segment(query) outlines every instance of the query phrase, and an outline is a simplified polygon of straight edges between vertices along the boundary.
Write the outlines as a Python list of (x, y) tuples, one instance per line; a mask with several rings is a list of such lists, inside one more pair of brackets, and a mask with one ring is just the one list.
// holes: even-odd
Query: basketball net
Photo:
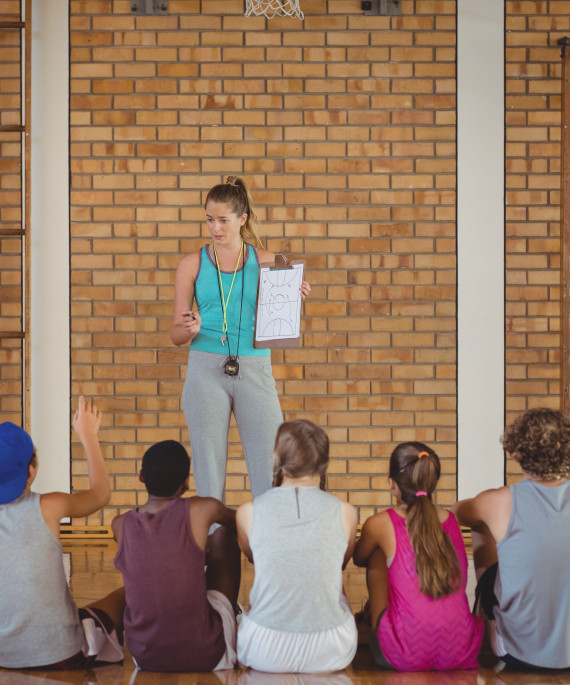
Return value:
[(304, 15), (299, 5), (299, 0), (246, 0), (246, 9), (245, 16), (255, 15), (258, 16), (263, 15), (270, 19), (276, 16), (286, 16), (304, 19)]

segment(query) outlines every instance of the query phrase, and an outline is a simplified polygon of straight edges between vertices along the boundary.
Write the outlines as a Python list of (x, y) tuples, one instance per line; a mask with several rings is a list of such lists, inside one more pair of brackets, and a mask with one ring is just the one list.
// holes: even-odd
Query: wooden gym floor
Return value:
[[(497, 671), (497, 661), (485, 646), (480, 657), (480, 667), (478, 671), (402, 673), (382, 671), (374, 667), (367, 646), (360, 646), (352, 665), (343, 672), (320, 675), (271, 674), (242, 670), (194, 674), (163, 674), (135, 671), (133, 661), (127, 653), (124, 664), (72, 672), (9, 671), (0, 669), (0, 685), (46, 685), (56, 682), (84, 685), (92, 684), (111, 685), (149, 685), (154, 682), (163, 685), (357, 685), (570, 685), (570, 671), (561, 672), (551, 671), (524, 673), (508, 669)], [(65, 560), (70, 572), (70, 583), (73, 596), (80, 607), (121, 586), (121, 577), (112, 564), (117, 545), (113, 541), (71, 541), (64, 545)], [(354, 611), (359, 610), (366, 598), (366, 592), (364, 572), (350, 564), (345, 572), (344, 584), (347, 595)], [(248, 596), (253, 580), (253, 567), (244, 558), (240, 601), (243, 606), (248, 606)]]

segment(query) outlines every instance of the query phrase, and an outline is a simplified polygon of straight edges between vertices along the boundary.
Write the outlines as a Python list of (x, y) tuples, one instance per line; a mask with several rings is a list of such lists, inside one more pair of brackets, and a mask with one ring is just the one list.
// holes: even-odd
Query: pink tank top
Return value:
[(126, 645), (140, 668), (155, 671), (182, 672), (210, 671), (215, 667), (226, 651), (221, 618), (211, 607), (206, 598), (205, 553), (195, 542), (191, 529), (189, 516), (190, 498), (178, 498), (154, 514), (132, 510), (124, 515), (120, 544), (115, 559), (115, 566), (123, 575), (127, 604), (124, 616)]
[(388, 569), (388, 608), (382, 616), (378, 629), (378, 638), (384, 656), (398, 670), (418, 671), (425, 670), (449, 670), (478, 668), (477, 658), (482, 642), (484, 627), (482, 619), (471, 614), (465, 590), (467, 578), (467, 559), (461, 532), (454, 516), (451, 512), (441, 527), (450, 537), (458, 557), (461, 573), (461, 588), (455, 593), (436, 600), (420, 593), (418, 577), (415, 568), (415, 555), (408, 536), (405, 520), (392, 509), (388, 509), (396, 539), (396, 552), (392, 563)]

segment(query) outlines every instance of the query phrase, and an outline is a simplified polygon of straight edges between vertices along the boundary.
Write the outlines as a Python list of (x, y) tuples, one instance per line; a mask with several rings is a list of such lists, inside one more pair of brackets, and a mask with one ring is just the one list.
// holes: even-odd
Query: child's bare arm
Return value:
[(386, 538), (390, 531), (391, 527), (391, 523), (388, 515), (385, 511), (368, 518), (364, 524), (362, 530), (361, 535), (357, 542), (354, 550), (353, 559), (354, 564), (361, 567), (367, 566), (369, 558), (374, 552), (378, 548), (384, 551), (384, 545)]
[(479, 503), (475, 501), (477, 498), (468, 498), (454, 503), (450, 508), (456, 517), (460, 525), (471, 527), (483, 523), (481, 516), (484, 512), (479, 512)]
[(353, 554), (356, 542), (357, 514), (356, 510), (353, 506), (346, 502), (342, 502), (342, 519), (345, 532), (347, 536), (348, 544), (343, 563), (343, 570), (351, 558)]
[(214, 517), (211, 523), (217, 523), (236, 531), (236, 510), (228, 507), (217, 500), (214, 500), (216, 504), (216, 509), (213, 513)]
[(190, 516), (190, 523), (192, 532), (197, 543), (205, 551), (210, 527), (214, 523), (218, 523), (231, 529), (235, 530), (236, 526), (235, 519), (236, 515), (236, 511), (226, 506), (220, 501), (215, 498), (209, 497), (191, 497)]
[(117, 516), (112, 520), (111, 525), (112, 530), (114, 538), (119, 544), (122, 532), (123, 514)]
[(511, 506), (511, 494), (509, 486), (496, 489), (486, 490), (473, 498), (462, 500), (454, 504), (451, 509), (461, 525), (476, 528), (482, 524), (486, 525), (497, 542), (504, 537), (510, 516)]
[(249, 543), (249, 539), (253, 510), (252, 502), (248, 502), (239, 507), (236, 514), (236, 522), (238, 539), (238, 543), (242, 551), (251, 563), (253, 563), (253, 555)]
[(54, 492), (41, 495), (40, 502), (42, 513), (46, 522), (56, 537), (59, 537), (59, 521), (65, 517), (84, 517), (96, 512), (108, 503), (111, 492), (109, 479), (100, 446), (98, 436), (101, 416), (95, 405), (88, 402), (81, 395), (79, 399), (78, 408), (73, 417), (73, 426), (78, 434), (84, 449), (88, 465), (89, 489), (75, 493)]

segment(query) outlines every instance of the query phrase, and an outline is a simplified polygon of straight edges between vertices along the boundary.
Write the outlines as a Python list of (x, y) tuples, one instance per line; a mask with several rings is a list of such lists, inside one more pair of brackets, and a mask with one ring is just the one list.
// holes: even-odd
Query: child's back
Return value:
[[(138, 667), (147, 670), (169, 672), (207, 671), (232, 668), (235, 663), (236, 622), (234, 612), (240, 580), (239, 551), (235, 530), (235, 512), (213, 498), (181, 498), (188, 487), (190, 461), (185, 449), (178, 441), (167, 440), (155, 444), (144, 453), (140, 478), (149, 493), (145, 504), (114, 519), (111, 527), (119, 544), (114, 566), (123, 574), (127, 600), (124, 619), (126, 644)], [(210, 537), (207, 533), (214, 522), (222, 525)]]
[(485, 491), (472, 498), (455, 503), (453, 509), (461, 523), (473, 528), (473, 550), (478, 582), (476, 595), (489, 622), (489, 636), (493, 652), (505, 662), (517, 667), (569, 668), (570, 664), (570, 548), (568, 541), (570, 521), (570, 418), (560, 412), (547, 408), (534, 408), (528, 410), (507, 427), (503, 436), (503, 447), (520, 465), (525, 478), (510, 486)]
[(435, 599), (419, 591), (415, 554), (406, 529), (406, 518), (390, 508), (387, 512), (393, 527), (395, 539), (395, 554), (387, 569), (388, 587), (388, 606), (378, 625), (378, 638), (384, 654), (394, 668), (401, 670), (447, 670), (476, 668), (483, 628), (482, 622), (471, 615), (465, 591), (467, 578), (467, 559), (461, 532), (454, 516), (450, 513), (441, 525), (442, 529), (450, 538), (458, 558), (462, 581), (456, 592)]
[(101, 417), (97, 408), (80, 397), (73, 423), (86, 453), (90, 488), (73, 493), (53, 492), (38, 495), (30, 490), (39, 467), (31, 437), (20, 428), (8, 422), (0, 425), (0, 667), (13, 668), (39, 667), (64, 669), (84, 668), (96, 662), (120, 662), (124, 657), (117, 633), (121, 633), (125, 591), (121, 588), (106, 597), (78, 610), (72, 598), (67, 584), (59, 535), (60, 520), (64, 517), (85, 517), (101, 509), (110, 499), (110, 485), (98, 439), (98, 431)]
[(342, 519), (340, 500), (316, 487), (279, 487), (270, 490), (254, 500), (249, 542), (255, 562), (255, 580), (250, 596), (251, 609), (248, 618), (265, 627), (293, 632), (306, 632), (326, 630), (342, 624), (351, 613), (342, 599), (342, 566), (347, 547), (347, 541)]
[(69, 592), (64, 571), (61, 545), (46, 525), (40, 507), (40, 494), (25, 492), (14, 502), (0, 506), (0, 586), (0, 606), (2, 610), (0, 633), (0, 666), (8, 668), (36, 666), (58, 662), (81, 650), (83, 642), (83, 633), (77, 617), (77, 608)]
[(511, 514), (506, 533), (497, 545), (498, 559), (495, 593), (500, 609), (495, 614), (497, 629), (509, 654), (517, 655), (538, 665), (565, 668), (570, 665), (570, 548), (569, 540), (570, 522), (570, 480), (552, 488), (528, 479), (511, 486)]
[(243, 617), (238, 630), (238, 656), (241, 664), (265, 672), (315, 672), (340, 670), (351, 662), (357, 648), (357, 634), (354, 619), (342, 588), (342, 571), (353, 550), (356, 525), (356, 513), (353, 507), (322, 490), (328, 459), (328, 439), (323, 429), (308, 421), (298, 420), (282, 424), (278, 430), (274, 448), (275, 468), (274, 487), (251, 502), (241, 506), (237, 513), (238, 536), (243, 553), (255, 564), (255, 580), (250, 596), (250, 611)]
[(481, 619), (471, 615), (465, 591), (467, 580), (467, 559), (461, 533), (455, 517), (448, 511), (436, 508), (430, 499), (440, 477), (440, 461), (433, 450), (422, 443), (411, 442), (398, 445), (390, 456), (389, 474), (390, 486), (398, 506), (370, 517), (365, 523), (354, 553), (354, 560), (357, 565), (366, 566), (371, 626), (370, 644), (374, 659), (382, 667), (408, 671), (469, 669), (478, 667), (477, 657), (481, 645), (484, 627)]
[(114, 565), (122, 573), (128, 600), (124, 620), (127, 647), (141, 668), (156, 671), (211, 671), (220, 660), (225, 650), (221, 618), (212, 608), (206, 599), (205, 552), (195, 543), (190, 524), (192, 512), (190, 499), (177, 498), (155, 513), (133, 510), (123, 516), (121, 539)]

